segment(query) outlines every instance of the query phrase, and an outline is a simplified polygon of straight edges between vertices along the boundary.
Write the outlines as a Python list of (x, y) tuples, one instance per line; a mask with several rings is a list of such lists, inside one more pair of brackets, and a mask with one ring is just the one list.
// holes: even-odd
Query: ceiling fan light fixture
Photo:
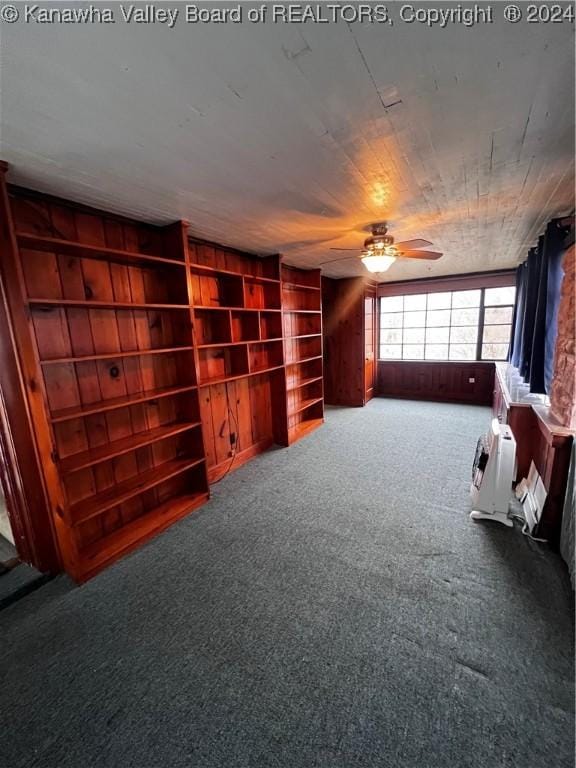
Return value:
[(397, 258), (392, 256), (376, 254), (365, 251), (362, 253), (361, 260), (370, 273), (378, 273), (387, 271)]

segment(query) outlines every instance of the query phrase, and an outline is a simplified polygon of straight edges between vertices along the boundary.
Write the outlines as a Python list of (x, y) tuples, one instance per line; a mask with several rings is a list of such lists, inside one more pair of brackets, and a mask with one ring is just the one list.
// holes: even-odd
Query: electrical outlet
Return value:
[(470, 384), (474, 384), (475, 382), (475, 378), (470, 376), (468, 380)]

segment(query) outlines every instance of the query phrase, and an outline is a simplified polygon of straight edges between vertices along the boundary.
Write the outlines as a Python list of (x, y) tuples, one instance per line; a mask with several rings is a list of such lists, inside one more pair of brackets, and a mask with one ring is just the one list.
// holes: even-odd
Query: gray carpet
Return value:
[(211, 504), (78, 590), (61, 577), (1, 613), (0, 758), (1, 766), (152, 768), (356, 767), (425, 768), (562, 768), (573, 765), (574, 700), (572, 595), (566, 568), (559, 557), (513, 530), (469, 521), (467, 491), (476, 438), (489, 424), (488, 408), (376, 399), (363, 410), (331, 409), (325, 427), (295, 446), (263, 455), (215, 486)]

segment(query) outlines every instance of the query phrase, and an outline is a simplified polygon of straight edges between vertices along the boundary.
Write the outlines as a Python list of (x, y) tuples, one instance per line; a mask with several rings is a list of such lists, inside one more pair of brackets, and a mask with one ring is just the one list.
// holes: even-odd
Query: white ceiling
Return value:
[[(443, 29), (396, 22), (394, 26), (344, 23), (189, 25), (180, 19), (174, 28), (142, 24), (86, 25), (22, 23), (3, 25), (1, 157), (11, 163), (10, 181), (155, 223), (188, 219), (193, 234), (259, 253), (281, 252), (289, 263), (310, 267), (340, 255), (329, 248), (361, 246), (367, 223), (387, 219), (397, 240), (423, 236), (445, 253), (438, 262), (397, 262), (385, 276), (389, 280), (502, 268), (519, 262), (551, 216), (569, 212), (574, 206), (574, 73), (573, 30), (570, 24), (509, 24), (495, 11), (495, 23), (468, 28), (456, 24)], [(361, 264), (352, 259), (324, 266), (324, 274), (335, 276), (366, 274)]]

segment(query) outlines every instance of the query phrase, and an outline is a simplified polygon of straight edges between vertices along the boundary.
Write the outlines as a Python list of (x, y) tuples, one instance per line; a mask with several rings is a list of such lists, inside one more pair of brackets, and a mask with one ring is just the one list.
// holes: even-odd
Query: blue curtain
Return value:
[(545, 394), (549, 393), (553, 376), (554, 350), (557, 331), (557, 318), (563, 272), (562, 259), (567, 244), (566, 237), (569, 230), (561, 219), (554, 219), (547, 225), (545, 233), (539, 238), (537, 247), (530, 249), (527, 260), (518, 266), (516, 278), (516, 302), (514, 310), (509, 360), (529, 383), (531, 392)]

